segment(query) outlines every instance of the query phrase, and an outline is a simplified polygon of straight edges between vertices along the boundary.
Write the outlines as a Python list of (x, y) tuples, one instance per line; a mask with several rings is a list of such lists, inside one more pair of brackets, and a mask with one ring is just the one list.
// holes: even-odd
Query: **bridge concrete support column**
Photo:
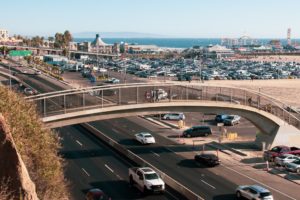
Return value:
[(261, 134), (257, 135), (256, 141), (257, 145), (262, 145), (263, 142), (266, 143), (266, 148), (269, 149), (275, 146), (282, 145), (293, 146), (300, 147), (300, 130), (299, 130), (293, 126), (290, 125), (286, 123), (285, 123), (281, 125), (275, 130), (266, 134)]

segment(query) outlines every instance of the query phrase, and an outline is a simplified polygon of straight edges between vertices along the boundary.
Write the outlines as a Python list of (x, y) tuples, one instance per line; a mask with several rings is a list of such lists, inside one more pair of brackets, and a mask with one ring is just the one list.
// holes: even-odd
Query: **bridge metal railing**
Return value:
[(42, 117), (45, 117), (74, 112), (91, 109), (125, 105), (149, 103), (166, 103), (176, 101), (200, 101), (223, 102), (231, 104), (237, 104), (249, 106), (273, 114), (286, 122), (300, 129), (300, 113), (299, 113), (286, 104), (278, 100), (260, 92), (241, 88), (217, 86), (211, 86), (195, 84), (191, 83), (187, 84), (177, 83), (138, 83), (128, 85), (124, 84), (114, 85), (99, 86), (53, 92), (38, 95), (27, 98), (28, 101), (33, 101), (37, 106), (38, 111), (40, 112)]

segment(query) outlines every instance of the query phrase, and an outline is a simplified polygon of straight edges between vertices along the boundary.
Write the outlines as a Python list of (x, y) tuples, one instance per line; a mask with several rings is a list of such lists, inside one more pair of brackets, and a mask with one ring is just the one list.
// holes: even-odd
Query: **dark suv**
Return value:
[(204, 154), (199, 154), (194, 156), (194, 158), (197, 163), (204, 164), (208, 166), (211, 166), (212, 167), (220, 164), (220, 160), (219, 159), (216, 155), (212, 154), (208, 154), (206, 153)]
[(194, 137), (203, 136), (207, 136), (212, 134), (211, 128), (208, 126), (194, 126), (188, 129), (183, 132), (183, 137)]

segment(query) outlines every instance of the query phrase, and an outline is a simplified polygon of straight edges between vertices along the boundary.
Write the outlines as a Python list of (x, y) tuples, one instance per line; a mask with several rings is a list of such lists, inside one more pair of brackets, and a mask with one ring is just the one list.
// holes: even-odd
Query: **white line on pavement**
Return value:
[(105, 163), (105, 167), (113, 173), (115, 172), (106, 164)]
[(297, 200), (297, 199), (290, 196), (280, 191), (265, 184), (255, 179), (248, 176), (237, 171), (222, 164), (221, 165), (230, 170), (237, 173), (238, 174), (247, 178), (264, 186), (269, 188), (270, 189), (271, 189), (283, 195), (284, 196), (288, 197), (288, 198), (293, 200)]
[(171, 152), (175, 154), (178, 154), (176, 152), (167, 147), (164, 148)]
[(123, 180), (117, 173), (116, 176), (117, 176), (119, 180)]
[(82, 142), (81, 144), (77, 139), (76, 142), (81, 146), (82, 146)]
[(112, 127), (112, 131), (117, 133), (121, 133), (119, 131), (113, 128)]
[(82, 169), (87, 176), (90, 176), (88, 172), (83, 168)]
[(164, 191), (167, 193), (173, 198), (177, 200), (181, 200), (166, 190)]
[(203, 180), (200, 181), (214, 189), (217, 189), (215, 187)]
[(149, 151), (158, 157), (160, 157), (160, 155), (152, 151)]

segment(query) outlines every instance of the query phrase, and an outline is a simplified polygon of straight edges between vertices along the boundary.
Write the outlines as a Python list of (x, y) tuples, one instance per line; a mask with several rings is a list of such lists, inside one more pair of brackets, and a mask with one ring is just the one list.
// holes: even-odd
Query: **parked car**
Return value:
[(90, 189), (86, 194), (85, 199), (88, 200), (102, 200), (109, 199), (102, 190), (97, 188), (92, 188), (94, 189)]
[(298, 159), (294, 161), (289, 163), (286, 163), (285, 167), (288, 171), (295, 172), (299, 174), (300, 172), (300, 159)]
[(135, 136), (136, 140), (142, 143), (143, 144), (151, 144), (155, 143), (155, 139), (150, 133), (144, 132), (140, 132), (142, 133), (135, 134)]
[(183, 120), (185, 119), (185, 115), (182, 113), (168, 113), (164, 115), (162, 119), (167, 120)]
[(276, 165), (283, 166), (285, 166), (285, 164), (292, 162), (298, 159), (299, 159), (299, 157), (291, 154), (283, 154), (283, 155), (276, 157), (274, 161)]
[(240, 123), (240, 121), (241, 117), (237, 115), (230, 115), (225, 119), (224, 120), (224, 125), (227, 125), (232, 126), (236, 124)]
[(239, 199), (243, 198), (251, 200), (273, 200), (273, 197), (270, 191), (258, 185), (245, 185), (241, 186), (237, 186), (239, 187), (236, 189), (236, 197)]
[(135, 167), (131, 168), (129, 168), (129, 181), (132, 186), (136, 186), (139, 190), (146, 194), (150, 192), (163, 192), (165, 189), (165, 184), (164, 182), (158, 174), (152, 169), (148, 167), (143, 167), (141, 168)]
[(31, 88), (25, 88), (24, 91), (25, 95), (33, 95), (38, 93), (33, 89)]
[(214, 166), (221, 164), (219, 159), (216, 155), (212, 154), (204, 153), (203, 154), (199, 154), (194, 156), (195, 161), (198, 163), (213, 167)]
[(115, 78), (111, 78), (106, 81), (105, 82), (105, 83), (109, 83), (116, 84), (120, 83), (120, 80)]
[(225, 119), (229, 117), (229, 115), (225, 114), (218, 114), (220, 115), (216, 115), (215, 120), (216, 122), (220, 123), (224, 122)]
[(274, 147), (270, 150), (265, 151), (264, 154), (264, 159), (270, 161), (274, 161), (275, 157), (277, 157), (281, 155), (285, 154), (300, 155), (300, 149), (296, 147), (291, 147), (285, 146), (281, 145), (283, 146), (276, 146)]
[(211, 128), (208, 126), (194, 126), (188, 129), (183, 132), (183, 137), (189, 137), (187, 138), (194, 137), (203, 136), (207, 136), (212, 134)]
[(41, 75), (43, 73), (41, 71), (37, 70), (36, 72), (35, 70), (35, 75)]

